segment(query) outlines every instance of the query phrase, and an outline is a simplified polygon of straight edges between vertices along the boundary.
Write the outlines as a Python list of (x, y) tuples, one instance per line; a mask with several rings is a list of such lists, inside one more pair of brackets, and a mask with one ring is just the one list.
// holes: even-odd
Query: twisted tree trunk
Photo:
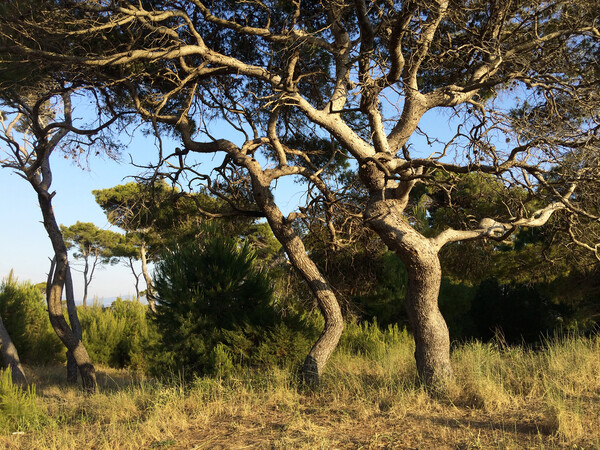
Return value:
[(17, 350), (12, 341), (8, 332), (5, 327), (1, 317), (0, 318), (0, 352), (5, 368), (11, 368), (12, 379), (13, 383), (25, 385), (27, 382), (19, 357)]
[(402, 215), (404, 206), (399, 199), (387, 199), (380, 193), (372, 196), (365, 213), (365, 219), (368, 225), (379, 234), (390, 250), (394, 251), (403, 262), (408, 273), (408, 289), (405, 303), (416, 346), (415, 355), (418, 373), (422, 381), (429, 387), (435, 389), (442, 389), (454, 377), (450, 359), (450, 342), (448, 329), (438, 306), (438, 299), (441, 280), (441, 268), (438, 253), (438, 248), (433, 242), (416, 231)]
[(302, 241), (295, 232), (292, 226), (292, 221), (285, 218), (276, 204), (270, 190), (268, 182), (263, 175), (256, 161), (246, 162), (252, 180), (253, 194), (259, 208), (263, 211), (274, 234), (285, 250), (293, 267), (298, 270), (316, 299), (317, 303), (325, 321), (324, 329), (307, 356), (302, 367), (302, 376), (305, 383), (311, 386), (318, 386), (326, 365), (331, 355), (336, 348), (344, 328), (344, 321), (338, 301), (331, 287), (316, 265), (309, 257)]
[[(85, 389), (94, 389), (96, 385), (95, 370), (88, 353), (81, 340), (81, 331), (74, 302), (71, 293), (67, 296), (67, 303), (71, 326), (67, 322), (64, 316), (61, 303), (63, 288), (70, 277), (68, 263), (67, 250), (61, 232), (54, 215), (51, 200), (53, 195), (41, 186), (34, 184), (38, 195), (39, 204), (43, 217), (43, 222), (53, 247), (55, 254), (48, 278), (47, 300), (50, 322), (57, 335), (73, 358), (81, 376), (82, 384)], [(73, 382), (72, 372), (69, 376), (69, 381)], [(70, 284), (66, 292), (72, 292)]]

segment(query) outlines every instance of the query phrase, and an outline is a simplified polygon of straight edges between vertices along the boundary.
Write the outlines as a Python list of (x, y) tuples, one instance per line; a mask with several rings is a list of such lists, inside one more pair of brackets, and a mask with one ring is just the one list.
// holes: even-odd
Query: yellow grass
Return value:
[(0, 447), (29, 449), (200, 448), (487, 448), (600, 448), (600, 337), (556, 340), (537, 352), (516, 348), (500, 348), (491, 344), (472, 343), (460, 346), (452, 353), (457, 380), (445, 396), (432, 397), (418, 384), (412, 354), (414, 345), (409, 338), (380, 348), (375, 356), (356, 356), (342, 349), (334, 355), (320, 390), (311, 391), (299, 386), (294, 375), (278, 370), (240, 373), (232, 379), (222, 380), (207, 378), (164, 383), (111, 369), (99, 369), (100, 390), (89, 395), (64, 384), (62, 369), (29, 368), (28, 376), (36, 382), (38, 405), (48, 418), (43, 425), (24, 430), (22, 434), (0, 435)]

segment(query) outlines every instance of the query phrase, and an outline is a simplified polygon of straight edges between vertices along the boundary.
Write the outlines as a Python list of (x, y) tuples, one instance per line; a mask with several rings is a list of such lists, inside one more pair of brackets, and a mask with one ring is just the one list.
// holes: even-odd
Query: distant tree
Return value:
[(140, 259), (141, 255), (140, 247), (143, 244), (136, 233), (128, 233), (123, 236), (118, 244), (112, 248), (113, 257), (124, 260), (125, 264), (131, 271), (135, 281), (134, 286), (136, 294), (136, 300), (139, 300), (142, 293), (140, 290), (140, 278), (143, 274), (137, 270), (134, 263)]
[(266, 224), (253, 224), (253, 219), (244, 211), (238, 211), (225, 200), (203, 193), (184, 193), (180, 190), (170, 186), (164, 180), (151, 183), (132, 182), (106, 189), (93, 191), (96, 201), (105, 212), (110, 223), (126, 231), (126, 239), (114, 250), (127, 260), (137, 281), (132, 258), (139, 259), (142, 264), (142, 273), (146, 282), (146, 295), (151, 309), (154, 310), (153, 287), (147, 264), (154, 260), (165, 249), (174, 245), (197, 240), (206, 221), (215, 221), (225, 234), (242, 236), (258, 250), (261, 259), (273, 258), (280, 247)]
[(108, 230), (102, 230), (92, 223), (79, 222), (68, 227), (61, 225), (60, 228), (68, 250), (74, 251), (73, 256), (76, 260), (80, 259), (84, 261), (83, 276), (84, 280), (83, 307), (87, 306), (88, 288), (92, 281), (96, 269), (99, 264), (114, 264), (118, 261), (114, 254), (115, 250), (123, 238), (121, 234)]
[[(148, 268), (148, 263), (170, 243), (181, 242), (192, 239), (197, 232), (201, 219), (198, 213), (198, 206), (194, 200), (181, 195), (163, 181), (158, 181), (154, 183), (140, 183), (132, 182), (106, 189), (93, 191), (96, 201), (105, 212), (110, 223), (126, 231), (130, 244), (137, 249), (137, 257), (142, 263), (142, 273), (146, 282), (146, 294), (151, 310), (154, 310), (154, 304), (152, 280)], [(206, 202), (206, 198), (202, 197), (198, 201)]]

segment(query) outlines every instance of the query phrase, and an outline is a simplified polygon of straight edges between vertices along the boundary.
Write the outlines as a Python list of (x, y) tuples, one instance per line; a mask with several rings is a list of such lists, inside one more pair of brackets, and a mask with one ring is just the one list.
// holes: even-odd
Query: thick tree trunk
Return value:
[(408, 272), (408, 288), (406, 302), (406, 307), (416, 344), (415, 355), (418, 373), (422, 381), (428, 386), (435, 389), (443, 387), (454, 377), (450, 361), (450, 343), (448, 329), (438, 307), (438, 298), (441, 279), (441, 270), (437, 247), (428, 239), (415, 230), (402, 215), (403, 205), (400, 201), (392, 199), (385, 200), (382, 195), (372, 195), (365, 214), (366, 223), (378, 233), (389, 249), (395, 252), (403, 262)]
[[(61, 233), (55, 218), (51, 202), (52, 195), (39, 186), (35, 186), (38, 193), (38, 198), (44, 221), (43, 222), (52, 244), (55, 254), (48, 279), (47, 300), (50, 321), (57, 335), (72, 355), (77, 365), (84, 389), (94, 389), (96, 385), (95, 369), (78, 333), (71, 328), (64, 317), (61, 302), (62, 292), (68, 277), (68, 265), (67, 250)], [(73, 303), (69, 311), (70, 320), (78, 325), (77, 313)]]
[(153, 288), (152, 279), (149, 274), (147, 266), (147, 252), (146, 247), (143, 241), (140, 247), (140, 258), (142, 265), (142, 271), (144, 278), (146, 282), (146, 295), (147, 301), (150, 309), (154, 314), (156, 311), (156, 307), (155, 300), (153, 294)]
[(10, 367), (12, 376), (13, 383), (19, 384), (23, 385), (27, 383), (23, 368), (22, 368), (17, 350), (12, 341), (5, 327), (1, 317), (0, 318), (0, 352), (6, 369)]
[(313, 387), (318, 385), (330, 356), (336, 348), (344, 328), (344, 322), (339, 304), (332, 289), (313, 261), (309, 257), (302, 241), (293, 230), (292, 223), (287, 221), (275, 203), (267, 183), (263, 181), (256, 172), (252, 176), (253, 194), (258, 205), (265, 214), (275, 236), (283, 246), (291, 263), (299, 272), (308, 285), (316, 299), (320, 310), (325, 320), (325, 325), (323, 331), (305, 359), (302, 369), (303, 382)]

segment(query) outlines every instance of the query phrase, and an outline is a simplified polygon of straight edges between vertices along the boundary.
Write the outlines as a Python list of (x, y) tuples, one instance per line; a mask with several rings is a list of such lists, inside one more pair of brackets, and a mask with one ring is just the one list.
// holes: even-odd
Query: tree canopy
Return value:
[[(303, 211), (284, 218), (272, 198), (271, 187), (280, 177), (303, 177), (324, 204), (336, 210), (339, 191), (329, 170), (344, 155), (366, 194), (355, 207), (365, 222), (403, 262), (408, 272), (407, 312), (415, 335), (417, 367), (424, 381), (435, 386), (451, 378), (448, 331), (437, 305), (441, 276), (439, 253), (447, 244), (472, 240), (507, 240), (520, 227), (544, 227), (553, 216), (572, 242), (598, 255), (598, 226), (600, 215), (596, 195), (600, 182), (600, 166), (598, 157), (600, 50), (597, 1), (589, 0), (574, 2), (448, 0), (392, 2), (357, 0), (353, 1), (179, 2), (83, 2), (59, 4), (46, 2), (37, 10), (18, 9), (19, 1), (6, 7), (21, 20), (7, 21), (0, 45), (1, 64), (31, 64), (32, 60), (56, 69), (71, 82), (82, 77), (111, 86), (111, 96), (134, 108), (145, 119), (177, 132), (183, 146), (161, 156), (159, 166), (177, 176), (184, 172), (201, 177), (193, 161), (194, 153), (222, 153), (230, 174), (243, 172), (256, 202), (295, 265), (309, 283), (315, 270), (303, 270), (303, 247), (294, 247), (290, 225)], [(423, 186), (433, 190), (440, 205), (434, 227), (422, 228), (423, 221), (410, 216), (423, 202)], [(318, 297), (331, 290), (319, 274), (320, 289), (311, 284), (326, 316), (337, 317), (334, 297)], [(213, 136), (207, 123), (217, 117), (226, 121), (237, 134), (231, 140)], [(449, 136), (422, 120), (433, 111), (453, 129)], [(496, 179), (485, 183), (486, 190), (467, 186), (470, 178)], [(324, 220), (335, 228), (334, 214), (326, 214)]]
[(117, 255), (115, 255), (115, 251), (123, 239), (124, 235), (108, 230), (99, 229), (95, 224), (87, 222), (79, 222), (68, 227), (61, 224), (61, 231), (68, 250), (74, 250), (73, 255), (74, 258), (83, 260), (84, 264), (83, 270), (84, 284), (83, 305), (87, 307), (88, 288), (93, 278), (95, 270), (99, 264), (115, 264), (117, 261)]

